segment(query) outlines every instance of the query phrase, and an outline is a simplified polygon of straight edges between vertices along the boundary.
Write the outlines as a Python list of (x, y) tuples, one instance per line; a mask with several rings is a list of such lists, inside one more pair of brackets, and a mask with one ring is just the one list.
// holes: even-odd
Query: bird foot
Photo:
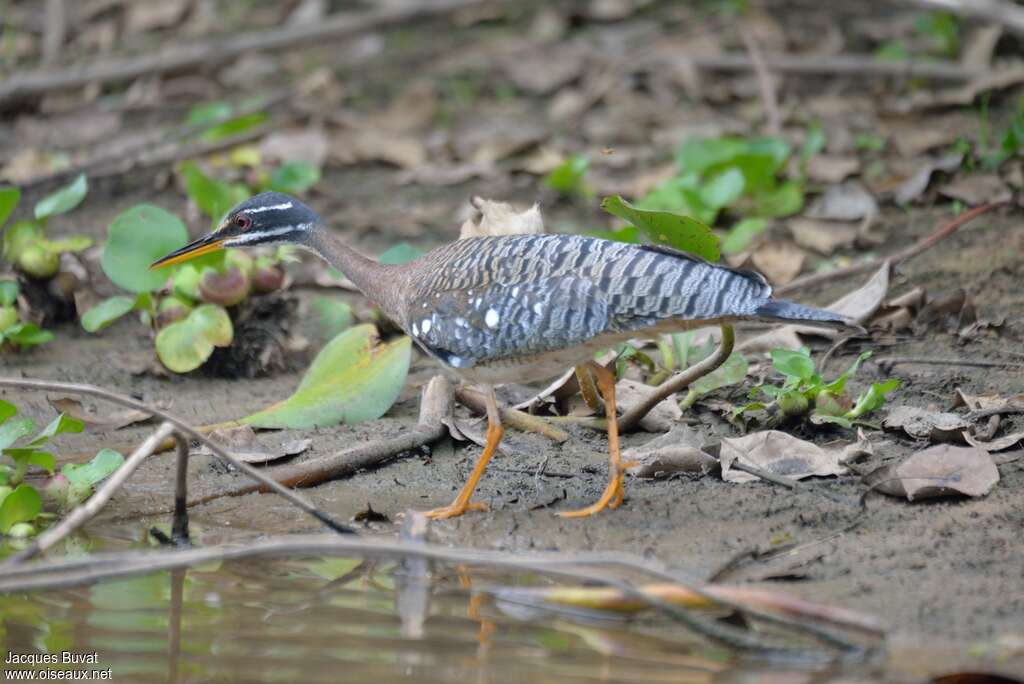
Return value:
[(615, 473), (611, 474), (609, 483), (601, 497), (597, 502), (582, 509), (572, 511), (558, 512), (559, 517), (574, 518), (591, 516), (606, 509), (617, 509), (624, 500), (624, 469), (636, 464), (632, 461), (623, 464)]
[(460, 516), (469, 511), (488, 511), (487, 504), (476, 503), (467, 501), (460, 501), (456, 500), (450, 505), (430, 510), (423, 513), (429, 518), (435, 520), (441, 520)]

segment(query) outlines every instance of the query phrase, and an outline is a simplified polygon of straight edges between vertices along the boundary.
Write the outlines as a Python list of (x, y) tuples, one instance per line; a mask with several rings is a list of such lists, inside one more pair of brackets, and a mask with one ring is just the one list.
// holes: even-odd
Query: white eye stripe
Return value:
[(283, 235), (299, 230), (307, 230), (309, 224), (302, 224), (298, 226), (285, 226), (263, 231), (248, 233), (243, 233), (237, 236), (230, 238), (226, 241), (228, 245), (241, 245), (263, 240)]
[(293, 207), (293, 202), (286, 202), (275, 205), (267, 205), (246, 210), (246, 213), (254, 214), (269, 211), (276, 211), (289, 209)]

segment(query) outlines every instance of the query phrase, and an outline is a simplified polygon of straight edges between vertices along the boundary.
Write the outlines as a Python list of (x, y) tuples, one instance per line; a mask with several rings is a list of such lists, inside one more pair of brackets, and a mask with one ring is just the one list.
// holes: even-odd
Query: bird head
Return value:
[(320, 217), (310, 208), (289, 195), (277, 192), (263, 192), (242, 202), (232, 209), (212, 232), (159, 259), (149, 267), (153, 269), (183, 262), (214, 251), (231, 247), (243, 247), (272, 244), (307, 244), (312, 232), (320, 221)]

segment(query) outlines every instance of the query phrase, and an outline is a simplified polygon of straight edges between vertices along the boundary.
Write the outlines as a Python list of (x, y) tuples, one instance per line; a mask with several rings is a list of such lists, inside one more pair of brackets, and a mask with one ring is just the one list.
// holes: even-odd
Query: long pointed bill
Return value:
[(159, 259), (150, 265), (150, 270), (156, 269), (187, 261), (208, 253), (222, 249), (225, 239), (217, 237), (214, 233), (198, 239), (187, 245)]

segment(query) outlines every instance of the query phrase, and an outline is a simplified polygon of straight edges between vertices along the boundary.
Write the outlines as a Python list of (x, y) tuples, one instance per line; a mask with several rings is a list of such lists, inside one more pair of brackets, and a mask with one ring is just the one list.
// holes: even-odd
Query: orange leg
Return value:
[(615, 393), (615, 377), (613, 372), (598, 363), (590, 363), (589, 368), (596, 374), (598, 387), (605, 401), (609, 448), (609, 482), (603, 494), (597, 502), (580, 510), (563, 512), (558, 514), (563, 517), (583, 517), (592, 515), (607, 508), (614, 509), (620, 505), (624, 498), (623, 486), (625, 469), (630, 463), (622, 463), (620, 450)]
[(499, 411), (493, 388), (489, 388), (485, 394), (488, 422), (485, 447), (466, 483), (453, 502), (447, 506), (425, 512), (427, 516), (436, 520), (460, 516), (470, 510), (487, 511), (486, 504), (472, 503), (470, 500), (477, 484), (501, 440), (504, 429), (501, 423)]

